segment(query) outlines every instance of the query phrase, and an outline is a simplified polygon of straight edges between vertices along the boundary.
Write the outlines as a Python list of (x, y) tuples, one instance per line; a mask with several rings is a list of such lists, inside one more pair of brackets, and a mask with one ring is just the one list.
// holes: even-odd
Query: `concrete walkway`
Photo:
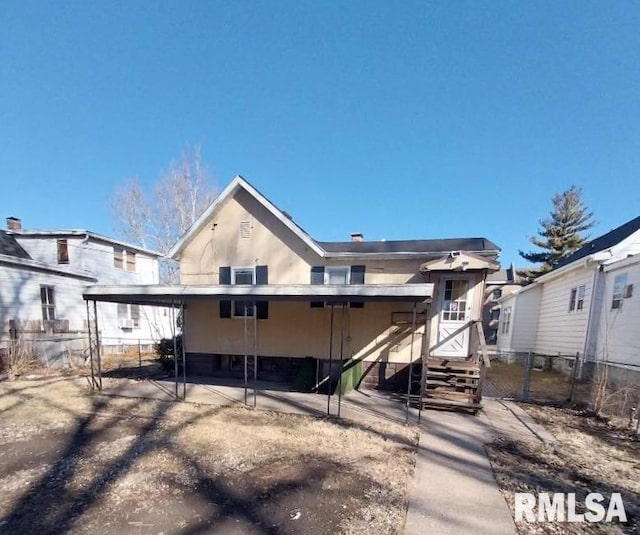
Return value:
[[(554, 442), (553, 437), (513, 402), (485, 399), (479, 416), (462, 413), (433, 410), (421, 411), (420, 438), (406, 524), (406, 535), (469, 533), (476, 535), (512, 535), (517, 533), (511, 513), (497, 486), (484, 446), (500, 435), (519, 440)], [(316, 416), (331, 414), (358, 421), (369, 420), (386, 420), (404, 424), (408, 412), (403, 404), (382, 393), (365, 391), (355, 391), (343, 396), (339, 407), (337, 395), (327, 401), (327, 396), (276, 390), (272, 384), (260, 383), (256, 394), (250, 389), (247, 393), (247, 403), (252, 407), (255, 401), (257, 409)], [(103, 394), (170, 400), (175, 399), (175, 384), (170, 381), (135, 381), (123, 379), (103, 379)], [(187, 402), (221, 405), (243, 405), (245, 400), (245, 388), (222, 384), (187, 383), (186, 388)], [(409, 412), (409, 424), (418, 424), (418, 412), (412, 408)], [(181, 383), (177, 393), (182, 396), (183, 388)]]

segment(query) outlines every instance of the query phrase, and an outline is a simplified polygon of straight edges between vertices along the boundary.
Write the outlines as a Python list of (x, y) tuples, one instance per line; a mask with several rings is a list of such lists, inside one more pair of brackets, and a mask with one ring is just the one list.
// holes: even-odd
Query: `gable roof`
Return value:
[(161, 253), (136, 245), (112, 238), (90, 231), (82, 229), (59, 229), (43, 230), (39, 229), (27, 230), (21, 229), (19, 230), (12, 230), (6, 231), (9, 235), (25, 238), (34, 238), (49, 237), (53, 238), (78, 237), (88, 237), (91, 239), (105, 243), (117, 245), (127, 249), (145, 254), (149, 256), (159, 257), (163, 256)]
[(317, 242), (327, 253), (383, 254), (388, 253), (447, 253), (452, 251), (483, 252), (499, 252), (499, 247), (485, 238), (454, 238), (450, 239), (438, 239), (379, 241), (344, 242)]
[(191, 226), (172, 248), (167, 255), (171, 258), (175, 258), (198, 233), (221, 207), (227, 199), (232, 198), (238, 190), (243, 189), (252, 196), (309, 247), (322, 257), (323, 252), (316, 242), (300, 227), (296, 224), (256, 189), (238, 174), (232, 181), (218, 196), (214, 201), (200, 216)]
[(610, 249), (640, 229), (640, 216), (616, 228), (605, 234), (594, 239), (587, 243), (568, 257), (557, 264), (554, 268), (554, 270), (558, 269), (578, 260), (593, 254)]
[(461, 238), (445, 239), (378, 241), (319, 242), (313, 239), (307, 232), (294, 222), (290, 216), (278, 208), (247, 181), (238, 174), (194, 223), (170, 250), (168, 256), (175, 259), (202, 229), (218, 210), (222, 207), (226, 200), (232, 197), (242, 188), (253, 197), (301, 240), (307, 246), (321, 257), (331, 257), (390, 256), (413, 255), (420, 256), (447, 253), (454, 251), (464, 251), (482, 254), (496, 254), (500, 251), (499, 247), (492, 242), (484, 238)]
[(26, 259), (30, 259), (31, 257), (27, 252), (17, 241), (12, 235), (8, 234), (3, 230), (0, 230), (0, 255), (3, 255), (11, 257)]

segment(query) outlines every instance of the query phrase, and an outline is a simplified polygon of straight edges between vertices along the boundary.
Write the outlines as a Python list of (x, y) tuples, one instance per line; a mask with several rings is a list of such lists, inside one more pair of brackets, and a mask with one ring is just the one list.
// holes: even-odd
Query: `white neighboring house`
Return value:
[(559, 355), (584, 356), (587, 361), (605, 360), (616, 366), (640, 370), (640, 345), (637, 334), (640, 324), (640, 297), (637, 290), (640, 283), (640, 216), (586, 244), (551, 271), (540, 277), (533, 283), (499, 300), (501, 308), (497, 348), (502, 351), (527, 352), (552, 356)]
[[(75, 334), (86, 337), (86, 304), (82, 297), (84, 287), (94, 284), (158, 284), (160, 254), (85, 230), (24, 230), (17, 218), (7, 218), (7, 231), (0, 231), (0, 339), (7, 339), (11, 335), (10, 328), (16, 328), (32, 335), (38, 334), (60, 336)], [(139, 340), (146, 345), (163, 337), (171, 336), (168, 309), (128, 304), (102, 303), (97, 307), (101, 341), (104, 346), (137, 344)]]

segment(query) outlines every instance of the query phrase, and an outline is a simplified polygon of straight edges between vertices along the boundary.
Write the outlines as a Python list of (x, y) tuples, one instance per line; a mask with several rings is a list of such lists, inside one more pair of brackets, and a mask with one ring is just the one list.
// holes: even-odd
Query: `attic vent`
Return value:
[(240, 238), (242, 239), (246, 239), (250, 238), (251, 234), (251, 222), (249, 221), (241, 221), (240, 224)]

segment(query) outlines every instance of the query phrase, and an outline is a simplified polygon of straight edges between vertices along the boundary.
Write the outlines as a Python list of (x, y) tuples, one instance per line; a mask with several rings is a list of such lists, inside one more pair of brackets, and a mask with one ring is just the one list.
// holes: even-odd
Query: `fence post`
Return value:
[(578, 372), (580, 365), (580, 352), (577, 352), (575, 357), (574, 362), (571, 378), (570, 388), (568, 402), (573, 403), (575, 396), (575, 389), (576, 383), (578, 376)]
[(141, 342), (139, 338), (138, 341), (138, 350), (139, 364), (139, 368), (141, 368)]
[(529, 401), (530, 397), (530, 382), (532, 362), (532, 352), (527, 352), (525, 360), (525, 365), (523, 382), (522, 395), (522, 401)]

